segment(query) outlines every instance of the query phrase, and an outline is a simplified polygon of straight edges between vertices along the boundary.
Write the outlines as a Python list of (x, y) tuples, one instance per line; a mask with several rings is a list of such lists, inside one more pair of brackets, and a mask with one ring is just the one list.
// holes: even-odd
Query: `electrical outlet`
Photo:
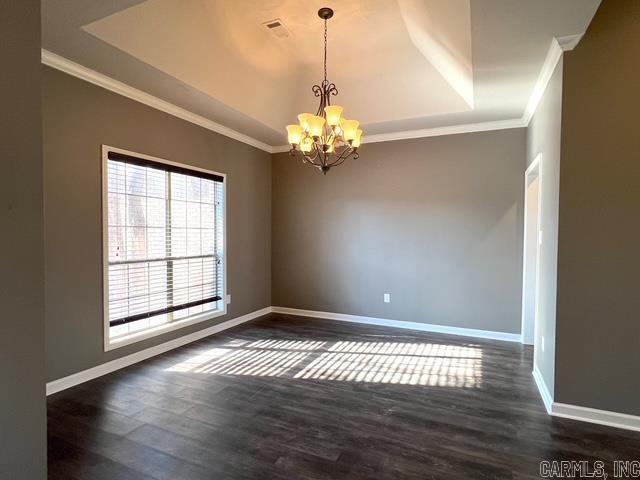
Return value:
[(544, 336), (541, 336), (541, 349), (543, 353), (545, 350), (545, 340)]
[(232, 295), (228, 294), (226, 296), (226, 302), (227, 304), (231, 304), (231, 296)]
[(391, 298), (389, 293), (385, 293), (383, 297), (384, 303), (390, 303), (391, 299)]

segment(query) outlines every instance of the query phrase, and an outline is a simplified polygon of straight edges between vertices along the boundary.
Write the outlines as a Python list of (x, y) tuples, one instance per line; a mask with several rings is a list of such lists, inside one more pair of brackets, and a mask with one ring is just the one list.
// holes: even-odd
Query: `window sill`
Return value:
[(227, 314), (227, 308), (225, 304), (224, 309), (205, 312), (180, 320), (137, 332), (121, 336), (110, 340), (108, 327), (106, 327), (105, 334), (104, 352), (109, 351), (144, 340), (151, 338), (195, 324), (203, 322)]

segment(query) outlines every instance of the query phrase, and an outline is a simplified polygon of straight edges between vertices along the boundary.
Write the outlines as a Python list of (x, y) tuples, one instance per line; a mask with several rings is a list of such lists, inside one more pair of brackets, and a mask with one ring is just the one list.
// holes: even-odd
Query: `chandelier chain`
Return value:
[(324, 77), (325, 83), (327, 80), (327, 19), (325, 19), (324, 22)]

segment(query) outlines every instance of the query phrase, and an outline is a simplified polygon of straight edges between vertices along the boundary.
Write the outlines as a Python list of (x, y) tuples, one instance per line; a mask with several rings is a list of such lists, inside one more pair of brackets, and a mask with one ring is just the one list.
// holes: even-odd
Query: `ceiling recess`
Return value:
[(291, 36), (289, 31), (280, 19), (277, 18), (266, 22), (265, 21), (262, 25), (273, 35), (279, 38), (285, 38)]

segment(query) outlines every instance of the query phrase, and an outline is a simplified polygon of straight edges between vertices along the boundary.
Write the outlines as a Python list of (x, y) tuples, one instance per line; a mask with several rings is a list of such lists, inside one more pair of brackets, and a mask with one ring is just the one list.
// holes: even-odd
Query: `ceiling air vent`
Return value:
[(279, 38), (285, 38), (291, 36), (289, 31), (280, 19), (275, 19), (263, 23), (262, 25), (273, 35)]

